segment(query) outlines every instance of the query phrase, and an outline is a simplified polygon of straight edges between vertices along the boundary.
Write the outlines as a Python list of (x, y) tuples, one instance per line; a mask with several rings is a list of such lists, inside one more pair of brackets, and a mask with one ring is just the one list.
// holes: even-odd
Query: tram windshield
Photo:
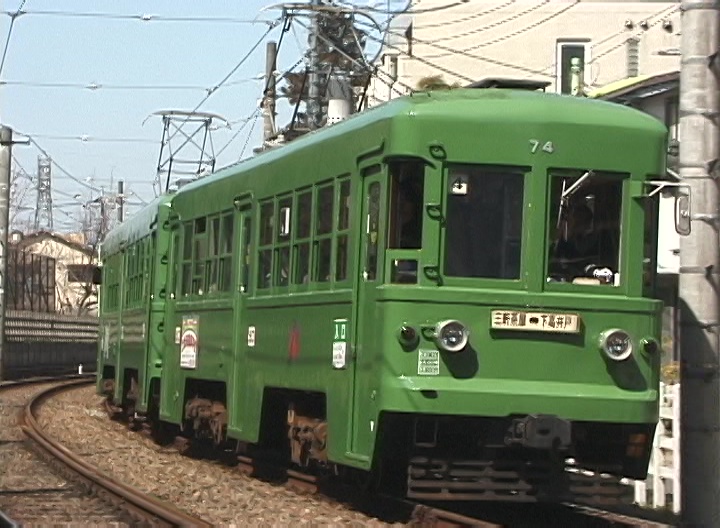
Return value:
[(548, 282), (555, 282), (597, 285), (619, 285), (619, 269), (623, 175), (587, 171), (552, 171), (550, 182), (551, 190), (549, 216), (549, 229)]
[(524, 198), (524, 183), (526, 168), (468, 165), (450, 165), (446, 187), (447, 198), (444, 272), (446, 276), (498, 279), (520, 279), (521, 242)]

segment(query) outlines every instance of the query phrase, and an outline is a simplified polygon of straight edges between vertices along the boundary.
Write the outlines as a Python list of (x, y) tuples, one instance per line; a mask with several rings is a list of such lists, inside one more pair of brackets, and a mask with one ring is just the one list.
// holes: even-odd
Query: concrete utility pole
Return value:
[(679, 123), (679, 173), (683, 183), (690, 186), (692, 200), (691, 235), (681, 238), (680, 296), (681, 322), (681, 503), (683, 526), (704, 527), (720, 526), (720, 390), (719, 337), (720, 253), (718, 233), (718, 217), (719, 195), (716, 178), (720, 175), (720, 138), (718, 117), (720, 86), (718, 82), (718, 49), (720, 33), (720, 7), (715, 0), (682, 0), (682, 24)]
[(264, 140), (268, 141), (275, 135), (276, 99), (276, 82), (275, 73), (277, 61), (277, 43), (272, 41), (267, 43), (266, 50), (266, 88), (263, 97), (264, 136)]
[(10, 181), (12, 140), (13, 132), (9, 127), (0, 126), (0, 380), (3, 380), (3, 354), (5, 346), (5, 326), (7, 257)]

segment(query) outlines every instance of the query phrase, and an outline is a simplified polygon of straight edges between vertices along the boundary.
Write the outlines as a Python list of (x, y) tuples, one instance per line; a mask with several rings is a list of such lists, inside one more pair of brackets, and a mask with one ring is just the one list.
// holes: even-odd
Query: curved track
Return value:
[(21, 427), (27, 436), (32, 439), (42, 451), (63, 467), (65, 473), (73, 474), (71, 478), (80, 481), (99, 496), (127, 512), (130, 517), (142, 523), (146, 522), (156, 525), (209, 527), (213, 525), (177, 509), (173, 506), (146, 495), (135, 489), (115, 480), (110, 476), (101, 472), (50, 438), (39, 425), (36, 419), (36, 412), (45, 400), (62, 391), (94, 382), (94, 379), (74, 381), (56, 385), (37, 394), (25, 408), (21, 417)]

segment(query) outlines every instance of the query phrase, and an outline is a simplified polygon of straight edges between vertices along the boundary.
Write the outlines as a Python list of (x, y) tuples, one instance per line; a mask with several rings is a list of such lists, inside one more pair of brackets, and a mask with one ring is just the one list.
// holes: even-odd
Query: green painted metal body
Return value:
[[(165, 305), (168, 256), (170, 236), (167, 224), (170, 211), (170, 196), (163, 196), (152, 202), (140, 211), (129, 221), (120, 225), (109, 234), (102, 244), (101, 253), (103, 264), (103, 297), (100, 311), (102, 340), (99, 352), (98, 383), (102, 382), (105, 366), (113, 367), (115, 384), (114, 402), (119, 405), (127, 394), (129, 381), (125, 374), (131, 371), (138, 385), (138, 398), (134, 408), (138, 411), (147, 412), (149, 403), (149, 391), (152, 380), (160, 380), (165, 344)], [(107, 299), (109, 293), (108, 288), (114, 280), (118, 286), (116, 302)], [(130, 284), (130, 259), (137, 254), (136, 267), (132, 271), (133, 282)]]
[[(666, 130), (658, 121), (637, 111), (608, 103), (532, 92), (492, 89), (453, 91), (404, 97), (183, 187), (171, 200), (175, 222), (171, 277), (178, 279), (182, 223), (209, 215), (232, 212), (234, 220), (233, 287), (225, 293), (178, 296), (166, 303), (160, 417), (176, 424), (182, 423), (186, 388), (193, 379), (225, 383), (229, 415), (228, 436), (251, 443), (260, 439), (263, 396), (270, 387), (325, 394), (330, 460), (368, 470), (372, 463), (380, 418), (383, 412), (495, 417), (544, 413), (574, 420), (654, 425), (658, 416), (658, 356), (645, 353), (639, 343), (645, 338), (659, 340), (661, 303), (643, 295), (644, 182), (664, 173)], [(446, 210), (447, 163), (526, 167), (520, 276), (517, 280), (442, 277), (444, 227), (441, 219), (430, 217), (430, 209)], [(259, 202), (291, 192), (342, 176), (350, 181), (349, 263), (346, 279), (258, 288)], [(546, 279), (550, 171), (563, 168), (623, 173), (620, 284), (614, 287), (548, 283)], [(428, 213), (424, 220), (421, 250), (386, 250), (388, 159), (417, 158), (424, 162), (424, 198)], [(437, 375), (418, 375), (419, 350), (437, 350), (430, 336), (422, 337), (418, 346), (405, 351), (395, 335), (401, 325), (433, 326), (438, 321), (456, 318), (470, 328), (470, 345), (462, 354), (441, 353)], [(579, 313), (584, 326), (578, 335), (491, 330), (491, 311), (499, 309)], [(380, 183), (379, 249), (376, 279), (366, 278), (366, 197), (372, 181)], [(609, 328), (622, 328), (632, 336), (635, 350), (628, 361), (615, 363), (606, 359), (598, 347), (599, 335)], [(392, 284), (389, 278), (393, 258), (418, 258), (420, 268), (440, 268), (441, 279), (423, 272), (414, 285)], [(197, 366), (180, 369), (180, 334), (185, 316), (198, 320)], [(332, 366), (337, 320), (346, 320), (346, 361), (339, 369)], [(245, 284), (240, 239), (250, 234), (250, 280)], [(553, 153), (532, 149), (533, 141), (553, 142)], [(337, 238), (333, 238), (332, 268), (336, 265)], [(178, 292), (178, 280), (168, 283), (168, 291)], [(250, 233), (244, 233), (247, 219), (253, 223)]]

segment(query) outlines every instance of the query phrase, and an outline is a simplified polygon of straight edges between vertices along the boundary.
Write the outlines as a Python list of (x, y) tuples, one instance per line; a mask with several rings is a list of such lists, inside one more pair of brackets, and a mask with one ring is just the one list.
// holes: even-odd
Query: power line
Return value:
[(414, 26), (420, 29), (426, 29), (438, 27), (446, 27), (450, 25), (467, 22), (498, 11), (510, 6), (516, 2), (516, 0), (509, 0), (509, 1), (489, 9), (463, 17), (459, 17), (449, 21), (431, 23)]
[[(458, 39), (494, 29), (502, 26), (510, 22), (514, 22), (520, 18), (546, 6), (546, 2), (541, 2), (517, 13), (511, 14), (505, 18), (480, 27), (476, 27), (468, 31), (460, 33), (453, 33), (445, 37), (435, 39), (434, 42), (437, 43), (445, 41)], [(427, 58), (441, 58), (450, 55), (449, 53), (427, 56)], [(486, 46), (490, 44), (482, 44)]]
[(155, 15), (147, 13), (139, 14), (106, 13), (96, 12), (56, 11), (36, 10), (22, 11), (22, 4), (20, 8), (17, 12), (2, 11), (0, 13), (10, 16), (28, 15), (54, 17), (79, 18), (93, 18), (136, 21), (147, 22), (188, 22), (211, 23), (250, 24), (264, 23), (273, 26), (273, 20), (257, 19), (248, 19), (229, 17), (186, 17)]
[[(426, 56), (426, 58), (441, 58), (446, 57), (458, 52), (467, 53), (481, 48), (490, 46), (510, 39), (525, 33), (538, 27), (562, 15), (577, 6), (581, 0), (574, 0), (574, 2), (551, 14), (537, 21), (527, 25), (518, 30), (503, 35), (497, 38), (471, 46), (462, 50), (455, 50), (451, 49), (449, 53)], [(514, 20), (537, 9), (546, 5), (544, 2), (515, 15), (510, 17), (504, 21)], [(483, 29), (477, 29), (468, 32), (462, 36), (472, 35)], [(491, 28), (505, 22), (501, 20), (498, 24), (491, 24), (486, 28)], [(418, 38), (414, 40), (421, 42)], [(433, 45), (437, 42), (433, 40)]]
[[(212, 88), (208, 92), (205, 96), (193, 109), (182, 122), (178, 125), (176, 129), (166, 140), (168, 144), (180, 131), (182, 126), (189, 121), (192, 115), (221, 87), (225, 84), (244, 63), (260, 45), (274, 28), (278, 25), (279, 20), (276, 20), (274, 24), (270, 25), (263, 35), (260, 38), (249, 50), (243, 57), (230, 71), (223, 79)], [(189, 136), (178, 149), (179, 150), (190, 141)]]
[[(196, 85), (136, 85), (108, 84), (92, 82), (88, 83), (62, 82), (42, 82), (10, 80), (12, 81), (0, 81), (0, 85), (33, 87), (40, 88), (67, 89), (83, 89), (91, 91), (95, 91), (104, 89), (109, 90), (161, 90), (165, 91), (172, 90), (194, 90), (207, 92), (218, 88)], [(224, 87), (227, 87), (261, 80), (260, 76), (256, 77), (241, 79), (226, 83)]]
[[(216, 157), (219, 157), (227, 148), (239, 135), (242, 131), (253, 118), (257, 119), (258, 115), (261, 111), (260, 108), (256, 108), (251, 115), (246, 118), (243, 124), (233, 135), (221, 149), (217, 152)], [(251, 136), (252, 130), (251, 130), (247, 137)]]
[(71, 174), (71, 173), (58, 164), (56, 160), (31, 136), (22, 133), (18, 131), (18, 134), (22, 135), (27, 137), (30, 142), (45, 156), (50, 159), (53, 165), (64, 174), (72, 180), (89, 189), (98, 192), (101, 190), (85, 182)]
[(23, 14), (22, 10), (27, 0), (22, 0), (22, 1), (17, 11), (13, 12), (9, 12), (5, 13), (11, 17), (11, 20), (2, 56), (0, 63), (0, 77), (4, 66), (13, 30), (15, 22), (20, 15)]
[(93, 142), (110, 142), (133, 143), (142, 143), (155, 144), (158, 143), (154, 140), (142, 138), (123, 138), (101, 137), (97, 137), (86, 135), (75, 136), (71, 135), (54, 135), (32, 134), (23, 134), (35, 138), (66, 141), (79, 141), (84, 143)]

